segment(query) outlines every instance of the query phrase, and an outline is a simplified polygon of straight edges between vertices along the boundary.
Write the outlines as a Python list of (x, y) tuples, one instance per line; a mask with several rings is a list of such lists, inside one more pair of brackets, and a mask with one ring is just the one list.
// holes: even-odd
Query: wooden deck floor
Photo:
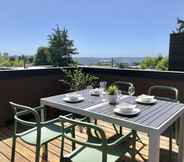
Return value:
[[(12, 141), (11, 138), (12, 130), (12, 126), (8, 126), (6, 127), (0, 128), (0, 162), (10, 162), (11, 152), (11, 145)], [(34, 147), (26, 144), (19, 139), (17, 140), (16, 157), (16, 162), (34, 162), (35, 151)], [(60, 150), (60, 139), (57, 139), (53, 141), (48, 145), (49, 149), (48, 160), (50, 162), (59, 162)], [(161, 137), (161, 162), (168, 162), (168, 138), (164, 137)], [(107, 123), (100, 121), (99, 124), (100, 125), (104, 128), (107, 134), (107, 136), (111, 136), (115, 133), (114, 132), (111, 125)], [(68, 140), (65, 143), (65, 154), (70, 153), (71, 151), (71, 144)], [(139, 153), (146, 159), (147, 159), (148, 155), (148, 148), (147, 146)], [(140, 136), (142, 140), (146, 144), (148, 144), (148, 138), (145, 134), (141, 133), (139, 133)], [(176, 159), (176, 156), (178, 149), (176, 145), (174, 140), (173, 139), (174, 144), (173, 149), (173, 159)], [(83, 132), (82, 134), (78, 131), (77, 130), (76, 134), (78, 137), (83, 139), (87, 137), (86, 136)], [(142, 160), (137, 154), (136, 158), (138, 162), (141, 162), (145, 160)], [(128, 157), (124, 158), (123, 158), (122, 162), (126, 162), (130, 161)], [(141, 143), (137, 143), (137, 149), (141, 147)], [(41, 156), (41, 162), (46, 162)], [(177, 160), (172, 160), (172, 162), (177, 162)], [(124, 130), (125, 133), (128, 130)]]

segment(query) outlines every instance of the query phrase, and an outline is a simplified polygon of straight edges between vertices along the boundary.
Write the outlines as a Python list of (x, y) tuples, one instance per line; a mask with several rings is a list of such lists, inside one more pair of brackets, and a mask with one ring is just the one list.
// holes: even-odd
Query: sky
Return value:
[(29, 55), (35, 54), (39, 46), (48, 46), (48, 36), (56, 26), (57, 24), (62, 28), (68, 28), (70, 38), (74, 40), (74, 43), (78, 50), (80, 57), (113, 57), (117, 56), (126, 57), (132, 57), (155, 56), (159, 54), (168, 55), (169, 45), (169, 35), (176, 27), (177, 17), (184, 18), (184, 0), (0, 0), (0, 52), (8, 52), (14, 55), (26, 54)]

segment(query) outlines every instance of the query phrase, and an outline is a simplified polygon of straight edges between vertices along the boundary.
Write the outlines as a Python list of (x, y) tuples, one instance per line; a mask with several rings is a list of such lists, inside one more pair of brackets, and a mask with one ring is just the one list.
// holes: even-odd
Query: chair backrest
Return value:
[[(28, 133), (30, 129), (30, 127), (36, 128), (37, 134), (36, 132), (36, 136), (37, 144), (40, 145), (41, 139), (41, 128), (40, 121), (41, 123), (40, 117), (37, 111), (30, 107), (21, 105), (11, 102), (10, 103), (10, 104), (14, 110), (14, 125), (13, 136), (15, 137), (19, 137), (24, 135)], [(21, 118), (22, 117), (27, 114), (31, 114), (33, 115), (35, 120), (34, 122), (26, 120)], [(17, 129), (19, 123), (20, 124), (23, 126), (28, 126), (25, 131), (19, 133), (18, 131), (17, 133)]]
[[(62, 132), (62, 138), (65, 138), (80, 145), (81, 145), (94, 148), (105, 148), (103, 147), (107, 146), (107, 141), (105, 133), (102, 128), (101, 128), (94, 124), (86, 122), (82, 122), (77, 120), (71, 119), (64, 116), (60, 116), (59, 119), (60, 117)], [(89, 132), (93, 130), (94, 130), (95, 134), (97, 135), (101, 142), (100, 143), (96, 143), (87, 141), (82, 141), (79, 139), (72, 137), (65, 131), (64, 132), (65, 128), (65, 125), (67, 125), (66, 128), (68, 127), (68, 124), (72, 126), (76, 126), (84, 128), (88, 129), (87, 130), (87, 134), (89, 137)]]
[[(102, 162), (107, 162), (107, 150), (108, 144), (107, 139), (105, 133), (101, 128), (96, 125), (91, 123), (83, 122), (72, 119), (62, 116), (60, 116), (61, 123), (62, 139), (61, 153), (61, 157), (63, 157), (63, 153), (64, 141), (65, 138), (69, 140), (82, 146), (83, 147), (89, 147), (97, 149), (100, 149), (102, 152)], [(70, 124), (73, 128), (73, 126), (77, 126), (82, 127), (87, 129), (87, 133), (86, 134), (88, 135), (88, 139), (90, 139), (90, 134), (93, 129), (94, 133), (98, 138), (99, 139), (97, 143), (96, 143), (93, 141), (88, 140), (86, 141), (81, 141), (81, 140), (69, 135), (65, 130), (65, 123), (69, 123), (66, 125)], [(73, 154), (71, 153), (70, 157), (73, 157), (71, 156), (75, 155), (75, 150)], [(66, 127), (68, 127), (67, 125)]]
[(28, 114), (32, 114), (34, 117), (36, 121), (36, 122), (40, 122), (40, 117), (37, 111), (30, 107), (14, 103), (15, 102), (10, 102), (10, 104), (14, 110), (14, 112), (17, 117), (23, 115)]
[(114, 84), (117, 85), (120, 90), (121, 90), (122, 94), (129, 95), (134, 95), (135, 91), (135, 87), (134, 86), (131, 82), (121, 81), (115, 81)]
[(148, 90), (148, 94), (151, 95), (155, 95), (156, 98), (162, 100), (174, 102), (178, 102), (178, 89), (174, 87), (168, 86), (155, 85), (155, 86), (150, 87)]
[[(34, 126), (39, 125), (39, 124), (41, 121), (40, 117), (38, 112), (32, 108), (27, 106), (25, 106), (11, 102), (10, 103), (10, 104), (14, 111), (15, 126), (16, 128), (17, 123), (23, 124), (21, 125)], [(32, 114), (34, 117), (34, 122), (26, 120), (21, 118), (21, 116), (25, 115), (27, 114)]]

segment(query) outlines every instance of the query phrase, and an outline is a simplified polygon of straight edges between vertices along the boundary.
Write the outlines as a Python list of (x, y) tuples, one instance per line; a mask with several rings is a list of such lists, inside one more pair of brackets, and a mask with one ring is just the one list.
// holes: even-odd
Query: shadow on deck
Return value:
[[(11, 137), (12, 131), (12, 127), (10, 124), (9, 126), (1, 128), (0, 129), (0, 162), (10, 162), (11, 152), (11, 145), (12, 141)], [(23, 142), (19, 139), (17, 140), (16, 157), (16, 162), (34, 162), (35, 150), (34, 146), (31, 146)], [(49, 143), (48, 148), (49, 148), (48, 159), (49, 162), (59, 162), (60, 150), (60, 148), (61, 142), (59, 138)], [(161, 137), (161, 154), (160, 161), (163, 162), (169, 162), (168, 157), (169, 159), (168, 144), (169, 146), (168, 140), (169, 139), (165, 137)], [(148, 138), (146, 134), (140, 133), (139, 134), (142, 140), (146, 145), (143, 150), (140, 151), (141, 156), (146, 159), (148, 158)], [(114, 133), (111, 124), (106, 123), (101, 121), (99, 121), (99, 125), (101, 125), (104, 129), (108, 137), (112, 136)], [(176, 146), (174, 139), (173, 142), (173, 157), (172, 162), (177, 162), (177, 154), (178, 150), (177, 145)], [(65, 154), (67, 154), (71, 152), (71, 144), (70, 142), (66, 140), (65, 142), (65, 146), (64, 151), (65, 149)], [(78, 130), (77, 129), (76, 135), (78, 138), (85, 139), (86, 135)], [(123, 159), (118, 162), (129, 162), (131, 161), (129, 157), (124, 157)], [(137, 161), (135, 162), (141, 162), (146, 161), (148, 160), (143, 160), (138, 154), (136, 157)], [(137, 149), (141, 148), (141, 143), (137, 143)], [(39, 160), (42, 162), (47, 162), (42, 158)], [(128, 132), (126, 131), (128, 130), (124, 129), (124, 133)]]

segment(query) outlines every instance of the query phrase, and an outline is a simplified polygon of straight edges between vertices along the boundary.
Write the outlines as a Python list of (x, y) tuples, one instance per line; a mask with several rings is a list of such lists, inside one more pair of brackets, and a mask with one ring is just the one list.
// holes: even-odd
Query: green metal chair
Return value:
[[(117, 85), (123, 95), (128, 95), (133, 96), (135, 93), (135, 85), (134, 87), (133, 83), (126, 81), (115, 81), (114, 84)], [(119, 134), (122, 135), (122, 129), (121, 125), (119, 128), (119, 132), (118, 129), (114, 123), (113, 125), (114, 129), (118, 135)], [(136, 141), (142, 144), (141, 150), (145, 145), (145, 144), (140, 138), (136, 132)], [(144, 161), (144, 159), (139, 152), (138, 153), (141, 157), (143, 159)]]
[[(169, 86), (165, 86), (155, 85), (156, 86), (151, 86), (148, 90), (148, 94), (151, 95), (155, 95), (155, 98), (166, 101), (175, 102), (179, 102), (178, 98), (179, 94), (178, 89), (174, 87)], [(160, 93), (165, 92), (165, 95), (164, 96)], [(169, 96), (168, 97), (168, 92), (171, 95)]]
[[(172, 102), (179, 102), (178, 98), (179, 94), (178, 89), (174, 87), (168, 86), (155, 85), (155, 86), (150, 87), (148, 90), (148, 94), (150, 95), (154, 95), (156, 99)], [(163, 134), (167, 135), (167, 137), (169, 132), (169, 160), (172, 161), (172, 144), (173, 132), (175, 132), (179, 130), (175, 128), (179, 127), (177, 126), (178, 122), (176, 122), (173, 126), (169, 127)], [(169, 97), (168, 95), (169, 93)]]
[[(12, 149), (11, 162), (15, 161), (16, 141), (18, 137), (23, 141), (31, 145), (37, 146), (36, 147), (36, 149), (35, 162), (39, 162), (40, 156), (40, 152), (41, 146), (45, 145), (45, 150), (46, 154), (45, 157), (47, 160), (48, 150), (48, 145), (47, 147), (48, 142), (57, 138), (61, 136), (62, 132), (61, 131), (60, 123), (59, 125), (55, 124), (59, 122), (59, 118), (54, 119), (47, 121), (41, 121), (41, 118), (38, 111), (43, 109), (44, 111), (45, 107), (41, 106), (34, 108), (29, 107), (10, 102), (11, 105), (14, 110), (15, 115), (14, 116), (14, 127), (13, 136)], [(73, 127), (69, 127), (63, 130), (67, 133), (69, 133), (70, 132), (74, 138), (75, 134), (74, 135), (75, 128)], [(23, 127), (25, 126), (30, 129), (20, 133), (19, 134), (17, 128), (19, 125)], [(32, 114), (34, 118), (34, 121), (30, 121), (26, 120), (24, 116), (30, 114)]]
[[(62, 116), (60, 116), (62, 137), (61, 150), (61, 155), (60, 162), (110, 162), (114, 162), (127, 153), (127, 152), (131, 154), (132, 152), (132, 156), (135, 155), (135, 149), (131, 149), (130, 147), (131, 145), (135, 146), (134, 143), (135, 143), (134, 132), (129, 133), (125, 136), (121, 136), (115, 140), (113, 141), (108, 141), (104, 132), (103, 129), (92, 123), (83, 122), (74, 120), (75, 119), (70, 119), (66, 117)], [(65, 132), (65, 123), (69, 123), (69, 124), (77, 126), (84, 127), (87, 129), (88, 140), (86, 141), (81, 141), (80, 139), (74, 138)], [(64, 153), (63, 147), (64, 149), (64, 140), (67, 139), (80, 145), (77, 149), (70, 154), (66, 156), (64, 156), (63, 151)], [(96, 136), (92, 136), (92, 130), (94, 131)]]
[(118, 87), (121, 91), (121, 93), (125, 95), (129, 95), (133, 96), (135, 92), (135, 88), (133, 84), (131, 82), (121, 81), (115, 81), (114, 84), (118, 86)]

